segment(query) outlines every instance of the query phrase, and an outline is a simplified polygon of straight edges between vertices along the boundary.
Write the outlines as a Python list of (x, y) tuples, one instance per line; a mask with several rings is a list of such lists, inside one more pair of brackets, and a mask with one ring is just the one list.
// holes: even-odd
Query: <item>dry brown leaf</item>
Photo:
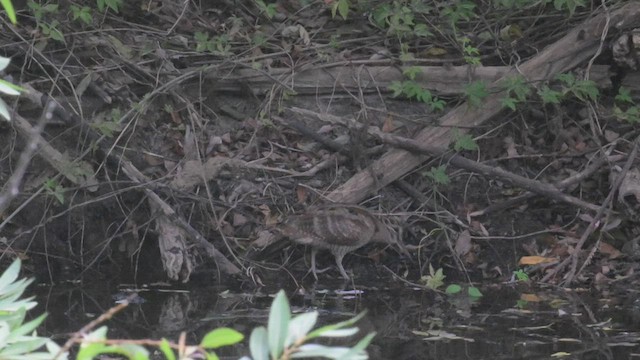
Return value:
[(308, 197), (308, 192), (306, 188), (301, 186), (297, 186), (296, 189), (296, 195), (299, 203), (305, 203)]
[(153, 166), (158, 166), (164, 164), (164, 160), (162, 157), (153, 155), (145, 152), (143, 155), (144, 160), (146, 161), (148, 165)]
[(429, 58), (430, 57), (438, 57), (443, 56), (448, 54), (447, 50), (443, 48), (436, 47), (432, 47), (424, 51), (423, 50), (420, 54), (421, 57)]
[(529, 302), (540, 302), (544, 300), (535, 294), (528, 294), (524, 293), (526, 294), (521, 294), (520, 299)]
[(233, 226), (237, 228), (247, 223), (248, 220), (247, 219), (244, 215), (238, 213), (234, 213), (233, 218)]
[(507, 154), (507, 158), (515, 158), (519, 156), (519, 154), (516, 148), (515, 141), (514, 143), (513, 138), (508, 136), (509, 137), (505, 137), (503, 141), (505, 144)]
[(471, 236), (469, 231), (467, 230), (463, 230), (459, 235), (456, 241), (455, 248), (456, 253), (461, 256), (464, 256), (470, 252), (472, 248)]
[(558, 261), (558, 259), (554, 257), (554, 258), (539, 256), (525, 256), (520, 259), (519, 264), (520, 265), (536, 265), (541, 264), (554, 263)]
[(394, 131), (395, 130), (395, 126), (393, 122), (393, 120), (391, 116), (387, 116), (385, 120), (382, 127), (382, 132), (386, 133), (390, 133)]
[(608, 256), (609, 259), (615, 259), (622, 256), (623, 254), (613, 246), (605, 242), (600, 242), (599, 247), (599, 251), (604, 254)]

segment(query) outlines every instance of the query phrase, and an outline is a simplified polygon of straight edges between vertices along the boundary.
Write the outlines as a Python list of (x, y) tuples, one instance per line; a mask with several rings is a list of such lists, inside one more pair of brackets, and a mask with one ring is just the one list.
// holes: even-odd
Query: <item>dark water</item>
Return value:
[[(378, 334), (368, 350), (373, 359), (587, 359), (640, 359), (640, 303), (637, 289), (625, 289), (617, 296), (602, 297), (583, 290), (569, 291), (551, 288), (533, 288), (523, 285), (495, 285), (482, 287), (483, 297), (476, 301), (465, 295), (451, 296), (412, 287), (402, 283), (355, 285), (321, 279), (320, 283), (286, 289), (294, 313), (317, 310), (323, 324), (345, 320), (366, 309), (368, 313), (359, 325), (362, 331), (358, 336), (374, 331)], [(269, 305), (278, 287), (245, 290), (237, 286), (197, 286), (183, 287), (153, 286), (137, 289), (143, 303), (133, 304), (108, 322), (110, 338), (141, 339), (145, 338), (158, 339), (164, 337), (177, 342), (180, 332), (187, 332), (187, 343), (196, 344), (208, 330), (218, 327), (232, 327), (248, 336), (255, 326), (266, 325)], [(39, 311), (48, 311), (49, 317), (40, 332), (62, 340), (116, 304), (113, 296), (127, 287), (104, 283), (94, 283), (83, 287), (70, 284), (32, 286), (40, 304)], [(247, 340), (243, 345), (217, 352), (221, 357), (234, 358), (249, 354)], [(358, 337), (345, 342), (354, 344)]]

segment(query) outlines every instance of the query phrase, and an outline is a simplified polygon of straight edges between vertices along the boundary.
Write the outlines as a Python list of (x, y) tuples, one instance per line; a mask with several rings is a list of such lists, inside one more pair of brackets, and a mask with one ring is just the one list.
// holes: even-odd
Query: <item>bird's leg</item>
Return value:
[(347, 280), (351, 279), (350, 278), (347, 274), (343, 267), (342, 262), (344, 255), (345, 254), (335, 254), (334, 252), (334, 256), (336, 260), (336, 263), (343, 278)]
[(322, 273), (330, 269), (330, 267), (325, 268), (320, 270), (316, 269), (315, 261), (317, 252), (318, 252), (318, 249), (314, 248), (312, 248), (311, 257), (311, 268), (310, 270), (313, 274), (316, 281), (318, 280), (317, 273)]
[(316, 257), (317, 249), (315, 248), (313, 248), (311, 254), (311, 270), (316, 281), (318, 280), (318, 278), (316, 270)]

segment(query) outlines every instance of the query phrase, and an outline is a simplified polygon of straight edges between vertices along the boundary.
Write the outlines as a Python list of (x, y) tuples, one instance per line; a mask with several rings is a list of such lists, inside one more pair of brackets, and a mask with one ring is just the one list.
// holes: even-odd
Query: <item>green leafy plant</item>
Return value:
[(64, 42), (64, 34), (58, 27), (61, 23), (55, 19), (48, 21), (45, 19), (50, 15), (57, 15), (59, 10), (59, 5), (49, 3), (43, 5), (32, 0), (28, 0), (27, 5), (34, 15), (37, 25), (43, 34), (57, 41)]
[(11, 0), (0, 0), (0, 4), (2, 4), (2, 6), (7, 13), (7, 15), (12, 23), (12, 24), (16, 25), (17, 21), (16, 13)]
[(82, 7), (75, 5), (71, 5), (70, 8), (72, 14), (72, 18), (75, 22), (76, 21), (78, 20), (87, 25), (90, 25), (93, 21), (92, 15), (91, 12), (91, 8), (87, 6), (82, 6)]
[(101, 133), (105, 136), (109, 138), (113, 137), (115, 133), (120, 131), (122, 127), (120, 121), (122, 117), (122, 111), (118, 108), (113, 108), (109, 114), (106, 119), (102, 116), (98, 116), (95, 122), (90, 126), (95, 129)]
[(448, 185), (450, 181), (449, 177), (446, 173), (446, 165), (441, 165), (437, 167), (433, 167), (428, 171), (423, 172), (423, 175), (429, 178), (437, 185)]
[(615, 103), (613, 111), (615, 116), (620, 120), (635, 124), (640, 123), (640, 109), (635, 103), (632, 98), (631, 93), (627, 88), (621, 87), (618, 93), (615, 98)]
[[(214, 350), (218, 349), (222, 347), (236, 344), (243, 340), (245, 336), (233, 329), (227, 328), (218, 328), (207, 333), (198, 346), (179, 346), (172, 344), (166, 339), (162, 339), (157, 345), (159, 349), (167, 359), (199, 359), (204, 358), (214, 360), (219, 358)], [(144, 347), (133, 342), (124, 340), (119, 342), (108, 342), (107, 335), (108, 328), (104, 326), (97, 329), (84, 337), (77, 356), (77, 360), (89, 360), (101, 355), (114, 354), (124, 356), (130, 359), (143, 360), (149, 359), (149, 351)], [(174, 352), (173, 348), (178, 348), (178, 357)]]
[(96, 0), (97, 2), (98, 9), (100, 12), (104, 12), (104, 11), (109, 9), (115, 12), (115, 13), (119, 13), (119, 10), (123, 3), (123, 0)]
[(443, 269), (439, 268), (435, 271), (431, 264), (429, 264), (429, 275), (422, 276), (421, 281), (428, 288), (433, 290), (437, 290), (439, 288), (444, 285), (444, 279), (447, 277), (443, 273)]
[(260, 12), (264, 13), (267, 17), (268, 19), (272, 19), (277, 13), (277, 7), (275, 3), (267, 4), (262, 0), (255, 0), (256, 5), (257, 5), (260, 10)]
[(349, 0), (337, 0), (332, 3), (331, 7), (332, 17), (335, 18), (337, 14), (341, 14), (339, 15), (344, 19), (342, 20), (346, 20), (349, 12), (349, 9), (350, 5)]
[(453, 139), (453, 147), (456, 152), (468, 150), (469, 151), (474, 151), (478, 149), (478, 145), (470, 134), (462, 133), (455, 128), (452, 135)]
[[(18, 279), (21, 263), (17, 258), (4, 272), (0, 277), (0, 359), (7, 360), (38, 360), (53, 359), (60, 351), (60, 347), (50, 339), (37, 336), (35, 329), (45, 320), (45, 314), (39, 316), (32, 320), (26, 322), (26, 312), (38, 304), (31, 298), (21, 299), (27, 287), (33, 279)], [(56, 359), (66, 360), (69, 356), (65, 353), (60, 353)]]
[(441, 14), (449, 20), (454, 26), (461, 20), (469, 21), (472, 17), (476, 17), (474, 12), (476, 5), (472, 1), (464, 0), (459, 0), (457, 1), (453, 1), (451, 5), (444, 7)]
[(387, 28), (387, 35), (393, 35), (401, 38), (410, 36), (423, 37), (428, 37), (433, 35), (425, 23), (416, 22), (416, 17), (422, 15), (427, 15), (433, 11), (433, 7), (429, 6), (423, 1), (414, 1), (403, 1), (383, 2), (373, 10), (370, 19), (372, 23), (381, 28)]
[(486, 82), (482, 81), (476, 81), (465, 86), (464, 92), (467, 99), (468, 104), (473, 108), (477, 108), (481, 106), (486, 98), (489, 94), (487, 87)]
[(520, 269), (519, 269), (513, 272), (513, 274), (517, 281), (525, 282), (529, 280), (529, 276), (524, 270)]
[(560, 10), (567, 9), (569, 12), (570, 16), (574, 16), (573, 15), (578, 7), (585, 7), (586, 5), (586, 1), (584, 0), (546, 0), (547, 3), (553, 2), (553, 4), (556, 10)]
[(389, 89), (393, 91), (393, 97), (397, 97), (402, 96), (408, 99), (415, 99), (430, 106), (432, 110), (444, 110), (445, 102), (432, 95), (431, 92), (423, 87), (414, 80), (421, 71), (418, 67), (409, 67), (402, 72), (409, 79), (404, 81), (395, 81), (390, 84)]
[(194, 37), (196, 41), (196, 51), (201, 52), (207, 51), (216, 55), (225, 56), (230, 55), (231, 45), (228, 36), (224, 34), (210, 38), (209, 39), (209, 34), (201, 32), (195, 32)]
[[(468, 288), (467, 286), (467, 295), (472, 299), (478, 299), (484, 295), (481, 292), (478, 288), (473, 286), (469, 286)], [(463, 288), (461, 285), (457, 284), (451, 284), (445, 289), (445, 293), (451, 295), (453, 295), (458, 294), (462, 292)]]
[(503, 106), (515, 111), (518, 104), (524, 102), (527, 98), (531, 91), (531, 87), (526, 83), (525, 79), (521, 76), (511, 76), (513, 77), (508, 77), (503, 81), (502, 86), (507, 96), (501, 99), (501, 102)]
[(545, 104), (553, 104), (558, 105), (562, 99), (563, 96), (561, 92), (552, 89), (547, 85), (543, 85), (538, 91), (538, 95), (542, 100), (544, 105)]
[[(359, 330), (354, 324), (363, 317), (364, 312), (348, 320), (314, 329), (318, 318), (318, 311), (293, 316), (284, 291), (279, 291), (271, 306), (267, 328), (260, 326), (254, 329), (251, 335), (249, 347), (253, 360), (280, 360), (307, 357), (324, 357), (334, 359), (367, 359), (366, 349), (376, 333), (371, 333), (365, 336), (352, 347), (323, 345), (310, 342), (320, 338), (348, 337), (356, 334)], [(65, 360), (69, 357), (57, 344), (48, 338), (38, 337), (34, 330), (45, 320), (45, 314), (25, 323), (26, 312), (38, 304), (31, 298), (21, 299), (27, 287), (33, 280), (18, 279), (21, 264), (18, 258), (4, 272), (0, 277), (0, 360), (49, 360), (54, 358)], [(92, 331), (78, 335), (72, 342), (79, 342), (80, 346), (76, 360), (90, 360), (102, 355), (113, 354), (136, 360), (149, 360), (150, 353), (145, 346), (158, 348), (167, 360), (219, 359), (215, 351), (223, 347), (237, 344), (244, 339), (244, 335), (231, 328), (219, 328), (206, 333), (198, 345), (190, 345), (171, 343), (166, 338), (159, 341), (147, 340), (115, 340), (107, 338), (108, 327), (102, 326)], [(108, 312), (112, 315), (127, 305), (119, 305)]]
[[(429, 289), (436, 290), (444, 285), (444, 280), (446, 277), (443, 273), (442, 267), (435, 271), (430, 263), (429, 268), (429, 275), (423, 276), (420, 281)], [(463, 288), (460, 284), (451, 284), (446, 287), (445, 292), (446, 294), (453, 295), (457, 294), (461, 292)], [(476, 287), (468, 286), (467, 291), (468, 296), (473, 299), (477, 299), (483, 296), (480, 290)]]
[(458, 40), (462, 47), (463, 56), (466, 62), (470, 65), (481, 65), (481, 60), (479, 56), (480, 52), (477, 48), (471, 45), (471, 41), (468, 37), (464, 37)]
[[(12, 96), (18, 96), (24, 89), (20, 87), (15, 85), (10, 82), (0, 78), (0, 94)], [(7, 121), (11, 121), (11, 118), (8, 105), (0, 97), (0, 116)], [(0, 71), (4, 71), (9, 65), (11, 60), (10, 58), (2, 57), (0, 55)]]
[(569, 73), (565, 73), (556, 75), (556, 79), (560, 81), (562, 85), (562, 92), (563, 96), (573, 95), (578, 99), (585, 102), (589, 100), (596, 101), (599, 95), (599, 91), (595, 82), (591, 80), (577, 80), (574, 75)]
[(317, 321), (318, 315), (316, 311), (292, 317), (288, 301), (283, 290), (276, 295), (270, 310), (269, 319), (267, 328), (259, 327), (253, 330), (250, 340), (250, 346), (251, 354), (254, 360), (283, 359), (289, 359), (293, 354), (296, 358), (311, 357), (326, 357), (334, 359), (361, 359), (367, 357), (365, 349), (374, 337), (375, 333), (368, 334), (353, 347), (328, 346), (307, 342), (311, 340), (323, 337), (345, 337), (355, 335), (360, 329), (351, 326), (365, 315), (362, 313), (349, 320), (312, 330)]
[(43, 184), (45, 192), (49, 195), (55, 198), (60, 204), (64, 204), (64, 189), (56, 180), (52, 179), (48, 179)]

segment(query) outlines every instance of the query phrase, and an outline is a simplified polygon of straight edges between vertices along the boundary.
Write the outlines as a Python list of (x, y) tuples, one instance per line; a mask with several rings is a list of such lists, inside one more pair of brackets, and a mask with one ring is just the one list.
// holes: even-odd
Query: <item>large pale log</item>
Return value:
[[(241, 69), (223, 77), (210, 76), (215, 86), (209, 86), (210, 92), (221, 93), (242, 93), (250, 90), (255, 96), (261, 97), (273, 90), (274, 83), (278, 83), (299, 95), (330, 95), (347, 91), (353, 93), (377, 93), (381, 91), (387, 91), (393, 82), (406, 80), (406, 76), (402, 72), (405, 67), (388, 65), (384, 66), (369, 66), (365, 60), (363, 65), (338, 64), (317, 68), (293, 71), (288, 68), (272, 68), (267, 75), (264, 70), (250, 69)], [(488, 66), (484, 67), (458, 66), (411, 66), (420, 70), (414, 80), (423, 88), (429, 90), (438, 96), (456, 96), (464, 93), (466, 86), (471, 82), (480, 81), (491, 83), (499, 79), (512, 69), (506, 66)], [(609, 69), (608, 65), (594, 65), (589, 71), (589, 78), (597, 83), (600, 88), (611, 88)], [(193, 92), (195, 97), (201, 87), (187, 86), (183, 90), (188, 93)]]
[[(551, 78), (556, 74), (567, 71), (586, 61), (595, 54), (600, 46), (607, 46), (601, 43), (603, 32), (611, 29), (605, 29), (607, 25), (622, 31), (640, 26), (640, 3), (632, 2), (607, 14), (603, 13), (582, 23), (558, 41), (544, 49), (536, 56), (511, 71), (505, 77), (520, 74), (533, 83)], [(385, 186), (423, 163), (428, 157), (414, 155), (403, 150), (394, 149), (388, 152), (371, 165), (371, 169), (365, 169), (355, 175), (341, 186), (329, 194), (329, 199), (338, 202), (354, 203), (363, 199), (377, 186)], [(431, 146), (446, 148), (452, 140), (453, 129), (457, 128), (460, 133), (464, 133), (464, 128), (476, 127), (499, 113), (502, 108), (500, 101), (505, 95), (501, 93), (495, 93), (486, 98), (481, 108), (471, 108), (465, 102), (439, 119), (440, 127), (426, 127), (413, 139)], [(372, 173), (376, 174), (377, 180), (372, 178)]]
[[(381, 66), (356, 65), (328, 66), (294, 71), (290, 69), (276, 68), (270, 70), (268, 74), (261, 70), (249, 69), (242, 69), (222, 78), (214, 78), (215, 84), (211, 89), (216, 92), (243, 91), (240, 84), (244, 84), (256, 95), (262, 95), (272, 90), (275, 81), (300, 95), (334, 94), (341, 91), (358, 92), (376, 92), (387, 89), (395, 81), (401, 81), (407, 78), (402, 73), (402, 67), (393, 65)], [(415, 66), (421, 71), (416, 76), (415, 81), (425, 88), (435, 92), (439, 95), (456, 95), (462, 93), (469, 82), (478, 81), (492, 82), (503, 76), (511, 69), (503, 66), (472, 67), (468, 66)]]

